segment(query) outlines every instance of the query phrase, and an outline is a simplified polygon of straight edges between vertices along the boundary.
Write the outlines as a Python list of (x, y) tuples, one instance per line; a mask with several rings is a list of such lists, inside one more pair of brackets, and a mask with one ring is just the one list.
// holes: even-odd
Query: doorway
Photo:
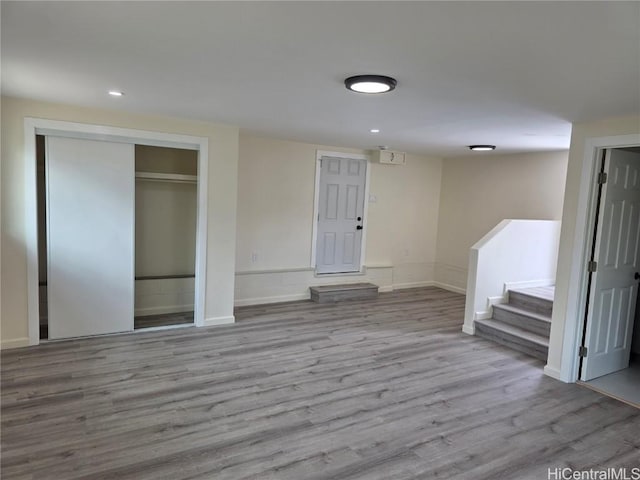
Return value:
[(365, 234), (366, 202), (368, 179), (368, 164), (367, 157), (318, 151), (316, 178), (316, 194), (312, 257), (312, 264), (317, 274), (332, 274), (355, 273), (361, 271)]
[(598, 187), (593, 223), (593, 235), (585, 310), (585, 320), (580, 353), (580, 379), (585, 385), (629, 402), (640, 405), (640, 367), (634, 355), (640, 348), (639, 328), (638, 289), (640, 281), (640, 148), (607, 148), (601, 151), (600, 171), (597, 177)]
[[(25, 118), (24, 125), (25, 139), (26, 219), (28, 320), (30, 345), (38, 345), (41, 338), (63, 338), (133, 330), (134, 305), (134, 191), (135, 177), (134, 146), (165, 147), (192, 151), (196, 158), (196, 183), (191, 182), (192, 196), (194, 186), (196, 192), (195, 257), (190, 274), (192, 283), (190, 304), (193, 311), (190, 322), (198, 326), (204, 325), (204, 304), (206, 287), (207, 193), (208, 138), (52, 120)], [(107, 322), (88, 322), (96, 327), (107, 331), (71, 332), (51, 336), (52, 293), (52, 252), (42, 248), (43, 239), (57, 235), (64, 241), (64, 222), (59, 222), (57, 234), (52, 228), (53, 211), (46, 203), (52, 193), (41, 187), (54, 180), (52, 175), (46, 175), (46, 143), (49, 138), (54, 140), (52, 144), (74, 144), (73, 149), (79, 150), (78, 145), (100, 145), (106, 149), (121, 147), (120, 158), (131, 159), (120, 163), (127, 168), (106, 168), (104, 172), (89, 176), (88, 171), (97, 168), (87, 155), (78, 165), (67, 168), (65, 175), (58, 175), (59, 184), (56, 191), (59, 198), (70, 198), (68, 211), (77, 215), (84, 200), (77, 198), (73, 189), (63, 187), (74, 175), (84, 171), (85, 179), (92, 183), (92, 188), (85, 188), (88, 198), (101, 208), (127, 205), (127, 216), (131, 222), (130, 235), (121, 234), (120, 229), (107, 228), (102, 234), (109, 242), (97, 235), (94, 241), (107, 245), (118, 236), (129, 239), (117, 247), (120, 252), (125, 244), (130, 244), (131, 255), (115, 255), (113, 265), (119, 262), (128, 264), (127, 281), (104, 281), (105, 289), (93, 288), (100, 293), (95, 297), (104, 303), (105, 309), (113, 302), (125, 306), (128, 314), (121, 312), (116, 316), (129, 322), (125, 328), (106, 326)], [(71, 280), (79, 272), (76, 288), (89, 288), (90, 280), (81, 281), (82, 267), (66, 268), (64, 260), (79, 261), (80, 257), (72, 254), (92, 245), (91, 241), (74, 243), (75, 247), (58, 249), (58, 273)], [(104, 188), (101, 179), (110, 181), (115, 172), (128, 171), (118, 186), (126, 186), (121, 194), (111, 188)], [(78, 295), (68, 291), (66, 282), (56, 282), (59, 287), (57, 307), (66, 307), (68, 299)], [(98, 268), (92, 268), (92, 274), (113, 266), (105, 264)], [(95, 194), (100, 191), (109, 192), (101, 197), (107, 203), (101, 203)], [(113, 219), (113, 215), (103, 215), (101, 211), (97, 216)], [(95, 301), (90, 301), (89, 310), (96, 307)], [(112, 287), (123, 290), (105, 292)], [(75, 318), (86, 318), (86, 313), (82, 313)], [(58, 210), (57, 219), (62, 218)], [(69, 255), (65, 259), (61, 252)], [(62, 240), (58, 245), (66, 245)], [(43, 221), (49, 228), (43, 227)]]

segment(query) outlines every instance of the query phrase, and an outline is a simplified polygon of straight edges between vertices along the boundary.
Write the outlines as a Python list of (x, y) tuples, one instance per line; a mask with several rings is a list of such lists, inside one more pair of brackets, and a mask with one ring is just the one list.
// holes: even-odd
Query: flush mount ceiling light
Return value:
[(468, 147), (468, 148), (473, 151), (491, 151), (496, 149), (496, 145), (472, 145)]
[(107, 93), (110, 95), (116, 97), (121, 97), (125, 94), (121, 91), (113, 90), (111, 90)]
[(347, 78), (344, 82), (347, 89), (359, 93), (375, 94), (388, 92), (396, 88), (397, 81), (391, 77), (379, 75), (360, 75)]
[(379, 133), (380, 131), (379, 129), (373, 128), (374, 129), (370, 129), (370, 133)]

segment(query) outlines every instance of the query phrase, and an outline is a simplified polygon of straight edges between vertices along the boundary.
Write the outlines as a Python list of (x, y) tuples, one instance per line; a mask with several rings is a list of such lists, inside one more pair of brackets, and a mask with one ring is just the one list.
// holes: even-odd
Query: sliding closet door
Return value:
[(49, 338), (53, 339), (129, 331), (133, 330), (134, 270), (134, 145), (90, 140), (55, 137), (47, 137), (46, 163), (47, 202)]

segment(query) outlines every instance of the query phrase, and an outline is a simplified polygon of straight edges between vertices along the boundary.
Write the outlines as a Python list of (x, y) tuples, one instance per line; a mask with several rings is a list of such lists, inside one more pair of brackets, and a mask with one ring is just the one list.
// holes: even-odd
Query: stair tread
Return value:
[(491, 319), (486, 320), (476, 320), (475, 323), (482, 326), (486, 326), (531, 342), (544, 347), (549, 347), (549, 339), (543, 336), (515, 326)]
[(500, 309), (532, 318), (544, 322), (551, 323), (551, 317), (546, 315), (541, 314), (525, 309), (508, 304), (496, 304), (492, 306), (495, 309)]

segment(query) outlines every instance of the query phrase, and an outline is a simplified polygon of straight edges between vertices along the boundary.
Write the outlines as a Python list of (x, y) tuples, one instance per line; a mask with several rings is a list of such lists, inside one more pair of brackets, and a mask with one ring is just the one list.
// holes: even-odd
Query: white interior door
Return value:
[(134, 286), (134, 145), (90, 140), (55, 137), (46, 137), (47, 218), (49, 338), (56, 339), (128, 331), (133, 330)]
[(362, 235), (364, 224), (364, 198), (367, 162), (361, 159), (330, 157), (326, 156), (321, 158), (321, 169), (319, 187), (318, 223), (316, 247), (316, 272), (321, 273), (339, 273), (356, 272), (360, 270)]
[(583, 365), (581, 379), (585, 381), (629, 367), (633, 324), (638, 290), (638, 280), (634, 277), (639, 270), (640, 220), (640, 154), (617, 150), (607, 150), (605, 160), (605, 169), (607, 180), (602, 189), (595, 244), (596, 271), (592, 275), (585, 341), (587, 352)]

